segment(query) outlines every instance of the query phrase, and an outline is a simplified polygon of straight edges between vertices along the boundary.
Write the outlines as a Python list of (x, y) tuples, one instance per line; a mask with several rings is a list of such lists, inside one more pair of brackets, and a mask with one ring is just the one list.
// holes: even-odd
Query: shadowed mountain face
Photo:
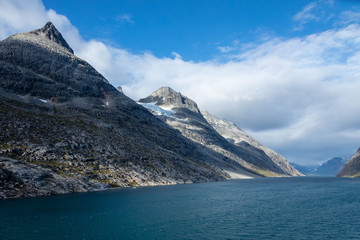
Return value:
[(351, 157), (336, 157), (329, 160), (324, 163), (319, 167), (317, 169), (315, 173), (315, 175), (324, 176), (337, 176), (340, 172), (343, 167), (350, 158)]
[(360, 147), (357, 151), (351, 158), (343, 167), (338, 175), (340, 177), (360, 177)]
[(224, 161), (223, 156), (189, 140), (154, 116), (148, 110), (137, 104), (111, 85), (105, 78), (86, 62), (74, 55), (72, 50), (61, 35), (51, 23), (47, 23), (43, 28), (31, 32), (16, 34), (0, 42), (0, 198), (47, 195), (77, 191), (92, 191), (117, 186), (140, 186), (213, 181), (222, 180), (230, 176), (220, 168), (223, 166), (238, 168), (238, 164)]
[(302, 165), (295, 163), (292, 162), (291, 165), (300, 172), (307, 176), (314, 176), (316, 171), (319, 167), (319, 165)]
[[(263, 146), (240, 129), (230, 122), (216, 118), (208, 113), (201, 113), (195, 102), (179, 93), (168, 87), (162, 87), (146, 98), (139, 100), (139, 103), (147, 108), (170, 126), (180, 131), (182, 135), (194, 142), (199, 144), (222, 155), (225, 161), (235, 163), (241, 166), (241, 168), (227, 168), (223, 166), (221, 168), (234, 177), (239, 176), (252, 176), (253, 173), (264, 176), (297, 176), (302, 175), (298, 171), (291, 167), (285, 159), (274, 151)], [(246, 135), (245, 141), (243, 140)]]

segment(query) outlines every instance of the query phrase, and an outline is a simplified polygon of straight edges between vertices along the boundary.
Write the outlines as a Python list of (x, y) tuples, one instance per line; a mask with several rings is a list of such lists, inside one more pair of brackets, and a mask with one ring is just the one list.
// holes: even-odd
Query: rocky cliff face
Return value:
[(52, 23), (47, 23), (43, 28), (31, 32), (16, 34), (0, 42), (0, 198), (35, 196), (78, 191), (99, 190), (112, 187), (141, 186), (212, 181), (222, 180), (230, 176), (221, 169), (221, 165), (232, 167), (233, 163), (226, 163), (221, 155), (189, 140), (154, 116), (141, 106), (137, 104), (115, 88), (100, 74), (86, 62), (74, 55), (72, 50)]
[(344, 166), (338, 175), (340, 177), (360, 177), (360, 147), (357, 151), (351, 158)]
[[(266, 176), (299, 176), (301, 174), (290, 166), (288, 162), (281, 156), (270, 149), (266, 148), (243, 132), (239, 133), (240, 130), (233, 123), (222, 121), (207, 113), (201, 113), (195, 102), (179, 93), (168, 87), (162, 87), (146, 98), (138, 100), (140, 104), (148, 108), (153, 114), (157, 116), (173, 128), (179, 130), (183, 136), (196, 143), (200, 144), (206, 148), (215, 152), (221, 155), (223, 159), (222, 163), (217, 163), (218, 166), (233, 177), (254, 177), (255, 175)], [(237, 140), (246, 136), (246, 142)], [(231, 167), (224, 165), (224, 163), (231, 163)], [(236, 164), (240, 166), (235, 168)], [(232, 136), (233, 140), (229, 141)]]

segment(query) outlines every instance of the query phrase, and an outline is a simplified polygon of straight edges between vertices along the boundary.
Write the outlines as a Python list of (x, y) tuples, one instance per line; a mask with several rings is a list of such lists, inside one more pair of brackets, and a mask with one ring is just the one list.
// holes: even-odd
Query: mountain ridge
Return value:
[[(210, 149), (217, 151), (230, 160), (238, 163), (248, 171), (261, 175), (269, 176), (302, 175), (291, 167), (284, 158), (277, 154), (273, 151), (266, 148), (260, 149), (261, 144), (248, 136), (249, 141), (244, 144), (234, 144), (228, 141), (222, 132), (216, 129), (216, 125), (208, 113), (200, 112), (195, 102), (168, 87), (161, 87), (145, 98), (140, 99), (138, 102), (149, 109), (155, 115), (175, 129), (179, 130), (183, 135), (192, 141), (196, 142)], [(267, 155), (264, 150), (268, 151)], [(286, 164), (286, 167), (281, 166)], [(278, 162), (276, 164), (274, 160)]]

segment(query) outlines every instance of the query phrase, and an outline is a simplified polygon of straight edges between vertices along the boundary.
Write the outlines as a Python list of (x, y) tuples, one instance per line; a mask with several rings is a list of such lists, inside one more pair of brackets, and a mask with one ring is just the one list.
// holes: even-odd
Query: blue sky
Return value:
[[(347, 9), (359, 10), (356, 1), (331, 1), (325, 0), (313, 5), (311, 0), (296, 1), (282, 0), (257, 0), (253, 1), (243, 0), (220, 0), (216, 1), (210, 0), (186, 0), (178, 1), (174, 0), (150, 1), (146, 0), (137, 1), (97, 1), (43, 0), (46, 9), (54, 9), (60, 14), (66, 15), (80, 31), (85, 40), (96, 39), (133, 51), (150, 51), (158, 57), (170, 56), (173, 51), (181, 55), (184, 60), (193, 61), (204, 61), (221, 55), (219, 48), (224, 50), (228, 47), (239, 47), (248, 43), (260, 42), (274, 36), (288, 37), (303, 36), (307, 34), (326, 30), (336, 22), (335, 15)], [(304, 18), (297, 21), (293, 17), (310, 4), (309, 15), (315, 15), (308, 19)]]
[(14, 0), (0, 0), (0, 40), (14, 33), (33, 30), (41, 27), (48, 21), (52, 21), (61, 32), (77, 56), (89, 62), (115, 86), (122, 85), (125, 94), (135, 100), (145, 97), (162, 86), (169, 86), (197, 102), (200, 109), (234, 122), (265, 145), (271, 147), (291, 161), (303, 164), (313, 164), (322, 162), (336, 156), (352, 155), (360, 146), (360, 42), (360, 0), (315, 0), (293, 1), (286, 0), (190, 1), (186, 0), (148, 1), (124, 1)]

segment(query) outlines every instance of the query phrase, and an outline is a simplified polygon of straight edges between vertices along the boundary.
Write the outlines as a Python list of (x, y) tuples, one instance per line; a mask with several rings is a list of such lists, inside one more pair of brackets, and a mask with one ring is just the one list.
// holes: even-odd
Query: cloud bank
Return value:
[[(127, 50), (117, 48), (95, 40), (85, 41), (66, 16), (58, 14), (53, 10), (47, 10), (40, 0), (23, 1), (15, 0), (0, 0), (0, 38), (3, 39), (13, 33), (31, 30), (42, 27), (49, 19), (60, 30), (77, 55), (90, 63), (115, 86), (121, 85), (125, 93), (135, 100), (147, 96), (161, 86), (169, 86), (196, 101), (201, 109), (232, 121), (266, 145), (273, 148), (292, 161), (303, 163), (325, 160), (335, 156), (351, 154), (360, 146), (360, 68), (360, 25), (353, 21), (360, 15), (355, 12), (344, 12), (342, 17), (348, 21), (345, 25), (322, 32), (299, 38), (284, 39), (279, 37), (267, 40), (246, 50), (231, 49), (231, 53), (226, 49), (222, 52), (227, 55), (226, 61), (211, 60), (202, 62), (184, 61), (178, 53), (173, 52), (173, 58), (159, 58), (149, 52), (135, 54)], [(303, 9), (302, 18), (311, 19), (310, 12), (317, 6), (309, 5)]]

